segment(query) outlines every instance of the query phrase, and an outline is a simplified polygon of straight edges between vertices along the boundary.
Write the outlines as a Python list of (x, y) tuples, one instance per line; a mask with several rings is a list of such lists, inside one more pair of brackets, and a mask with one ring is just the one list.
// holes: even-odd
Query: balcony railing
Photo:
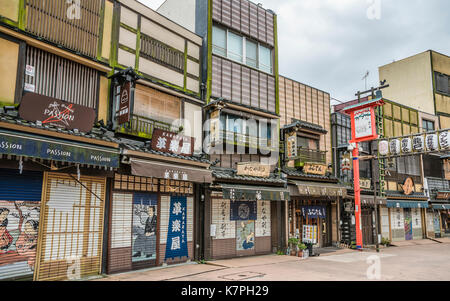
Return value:
[(246, 147), (258, 149), (267, 149), (274, 150), (279, 146), (277, 141), (273, 146), (272, 140), (270, 139), (252, 136), (246, 134), (242, 134), (229, 131), (220, 131), (219, 135), (218, 140), (212, 141), (214, 146), (222, 143), (227, 144), (231, 144)]
[(152, 139), (153, 129), (157, 128), (168, 131), (174, 132), (178, 132), (180, 128), (174, 127), (170, 124), (163, 122), (155, 120), (149, 118), (136, 115), (132, 115), (130, 122), (124, 124), (117, 129), (117, 133), (121, 133), (136, 136), (148, 139)]
[(299, 147), (297, 152), (297, 156), (295, 159), (300, 161), (302, 163), (310, 162), (317, 163), (326, 164), (326, 151), (321, 151), (317, 150), (307, 149)]

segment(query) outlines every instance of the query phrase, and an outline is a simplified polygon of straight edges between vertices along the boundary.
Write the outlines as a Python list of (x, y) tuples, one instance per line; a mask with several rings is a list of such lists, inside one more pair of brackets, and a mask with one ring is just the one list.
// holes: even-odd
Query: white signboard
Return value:
[(370, 136), (373, 134), (372, 123), (371, 124), (372, 119), (371, 116), (372, 118), (371, 108), (366, 108), (359, 110), (355, 111), (354, 115), (355, 123), (355, 137), (356, 139), (365, 137)]
[(33, 92), (34, 94), (35, 90), (35, 85), (31, 84), (25, 83), (24, 90), (28, 92)]
[(35, 76), (35, 67), (30, 65), (26, 65), (26, 75), (33, 77)]
[(402, 153), (411, 153), (412, 151), (412, 143), (411, 138), (408, 137), (401, 140), (401, 149)]
[(302, 241), (303, 243), (307, 243), (316, 244), (317, 242), (317, 226), (309, 225), (303, 225)]

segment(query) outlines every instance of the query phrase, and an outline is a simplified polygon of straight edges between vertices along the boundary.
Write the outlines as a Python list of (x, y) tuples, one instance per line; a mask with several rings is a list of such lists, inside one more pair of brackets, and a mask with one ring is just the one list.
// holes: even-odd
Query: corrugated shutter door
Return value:
[(53, 173), (46, 173), (44, 178), (45, 188), (40, 225), (40, 239), (38, 247), (36, 280), (56, 280), (75, 279), (86, 276), (99, 274), (101, 266), (104, 201), (105, 197), (105, 178), (89, 177), (79, 177), (82, 185), (69, 175)]
[(421, 209), (417, 208), (413, 208), (412, 210), (411, 208), (412, 218), (413, 238), (414, 239), (423, 239), (422, 224)]
[(165, 196), (161, 196), (160, 213), (160, 243), (161, 245), (165, 245), (167, 241), (169, 219), (170, 211), (169, 213), (170, 201), (170, 196), (163, 195)]
[(40, 211), (40, 205), (42, 186), (42, 172), (34, 172), (24, 171), (21, 175), (18, 170), (6, 169), (0, 169), (0, 237), (1, 241), (0, 246), (0, 280), (25, 277), (32, 277), (34, 270), (39, 223)]
[(133, 194), (129, 193), (113, 193), (110, 238), (110, 248), (108, 254), (108, 272), (111, 273), (121, 271), (131, 270), (132, 266), (131, 254), (132, 238), (131, 230), (132, 226)]
[(403, 209), (399, 208), (393, 208), (391, 211), (391, 223), (392, 241), (404, 241), (405, 239), (405, 233), (404, 220)]

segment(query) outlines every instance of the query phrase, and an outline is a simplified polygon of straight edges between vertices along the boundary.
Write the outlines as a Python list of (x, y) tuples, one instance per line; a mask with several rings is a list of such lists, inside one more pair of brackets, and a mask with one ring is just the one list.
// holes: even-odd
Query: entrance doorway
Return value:
[(411, 209), (409, 208), (404, 208), (404, 222), (405, 236), (405, 240), (413, 240), (412, 218)]
[(373, 210), (369, 208), (362, 208), (361, 215), (362, 222), (362, 226), (363, 244), (366, 245), (370, 245), (374, 243), (373, 230)]

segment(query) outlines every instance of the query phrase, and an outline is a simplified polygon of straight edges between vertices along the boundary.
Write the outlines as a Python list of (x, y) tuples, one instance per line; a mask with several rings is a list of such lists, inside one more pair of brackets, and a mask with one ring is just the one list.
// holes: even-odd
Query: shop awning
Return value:
[(344, 187), (337, 184), (310, 182), (297, 181), (289, 180), (287, 184), (292, 184), (289, 186), (295, 185), (297, 189), (290, 189), (291, 192), (291, 196), (300, 196), (321, 197), (346, 197), (347, 193), (347, 189)]
[(423, 201), (403, 200), (387, 200), (387, 207), (390, 208), (428, 208), (429, 206), (428, 201)]
[(450, 204), (432, 204), (432, 208), (438, 210), (450, 210)]
[(224, 199), (239, 200), (243, 199), (248, 200), (287, 201), (289, 200), (289, 189), (280, 187), (250, 186), (241, 185), (221, 184)]
[(176, 180), (200, 183), (212, 183), (212, 171), (205, 168), (201, 168), (185, 166), (175, 165), (163, 162), (145, 160), (141, 160), (133, 158), (130, 159), (131, 165), (131, 171), (133, 175), (137, 176), (152, 177), (156, 178)]
[[(363, 205), (386, 205), (387, 201), (387, 199), (385, 198), (378, 197), (377, 196), (376, 201), (374, 196), (365, 195), (361, 195), (360, 197), (362, 206)], [(353, 199), (354, 201), (354, 196), (351, 196), (347, 195), (348, 200), (349, 199)]]
[(28, 134), (19, 133), (10, 131), (0, 130), (0, 154), (12, 155), (26, 157), (65, 162), (85, 165), (89, 165), (110, 168), (114, 169), (119, 167), (119, 149), (103, 147), (58, 139), (49, 138)]

